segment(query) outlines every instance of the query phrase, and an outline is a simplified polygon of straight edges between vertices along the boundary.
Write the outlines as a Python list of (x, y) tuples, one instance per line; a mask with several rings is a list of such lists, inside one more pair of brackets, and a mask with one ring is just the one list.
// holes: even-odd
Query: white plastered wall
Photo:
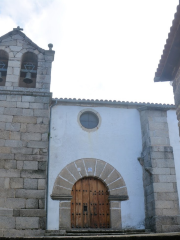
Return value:
[(170, 110), (168, 111), (167, 112), (167, 119), (169, 131), (170, 144), (173, 148), (174, 159), (175, 165), (176, 175), (177, 185), (179, 201), (179, 207), (180, 205), (180, 139), (179, 135), (178, 122), (175, 110)]
[(106, 107), (91, 107), (100, 114), (102, 120), (100, 128), (96, 131), (92, 132), (85, 132), (79, 125), (77, 119), (79, 112), (88, 107), (76, 106), (65, 106), (57, 105), (52, 108), (50, 136), (50, 156), (49, 161), (48, 184), (47, 221), (47, 230), (55, 230), (59, 229), (59, 201), (52, 200), (50, 197), (53, 187), (56, 178), (62, 169), (68, 164), (78, 159), (87, 158), (93, 158), (100, 159), (109, 163), (121, 174), (126, 184), (129, 197), (128, 201), (122, 201), (121, 205), (122, 225), (123, 228), (132, 228), (137, 229), (144, 228), (144, 220), (145, 216), (144, 209), (144, 196), (142, 176), (142, 168), (137, 159), (141, 154), (142, 145), (140, 120), (139, 113), (136, 109), (114, 108)]

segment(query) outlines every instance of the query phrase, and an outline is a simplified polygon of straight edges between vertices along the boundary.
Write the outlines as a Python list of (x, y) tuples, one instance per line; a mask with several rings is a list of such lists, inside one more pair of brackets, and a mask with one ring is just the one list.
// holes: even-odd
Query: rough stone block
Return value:
[(10, 153), (11, 149), (10, 147), (2, 147), (4, 146), (0, 147), (0, 152), (3, 153), (7, 153), (5, 154)]
[(44, 107), (44, 103), (30, 103), (30, 108), (37, 109), (43, 109)]
[(7, 198), (6, 201), (6, 207), (9, 208), (15, 209), (16, 207), (16, 209), (25, 208), (25, 199), (21, 198)]
[(154, 188), (154, 192), (174, 192), (173, 185), (173, 183), (155, 183), (153, 184)]
[(173, 209), (174, 207), (174, 202), (172, 201), (165, 201), (161, 200), (163, 201), (155, 201), (155, 208), (169, 209)]
[[(65, 167), (60, 173), (60, 176), (66, 179), (70, 182), (74, 184), (76, 180), (69, 172)], [(84, 167), (83, 164), (82, 166)], [(81, 171), (82, 173), (82, 168)]]
[(109, 190), (119, 188), (125, 186), (124, 180), (122, 178), (118, 180), (113, 182), (114, 183), (112, 183), (108, 185), (109, 189)]
[(28, 102), (17, 102), (17, 108), (29, 108), (29, 106), (30, 106)]
[(33, 96), (22, 96), (22, 102), (35, 102), (35, 97)]
[(16, 220), (16, 229), (38, 229), (39, 227), (39, 218), (37, 217), (17, 217)]
[(8, 154), (0, 153), (0, 159), (14, 159), (14, 154)]
[(20, 216), (23, 217), (45, 217), (46, 215), (46, 214), (45, 210), (39, 209), (30, 209), (32, 210), (28, 209), (22, 209), (24, 210), (20, 210)]
[(15, 228), (15, 218), (13, 217), (7, 217), (1, 216), (0, 219), (0, 229), (11, 229)]
[(155, 167), (157, 168), (153, 168), (153, 174), (154, 174), (164, 175), (162, 174), (167, 175), (165, 174), (169, 175), (170, 173), (170, 168), (159, 168)]
[(16, 161), (14, 160), (5, 160), (4, 163), (4, 168), (7, 169), (16, 169), (17, 165), (16, 166)]
[(59, 227), (62, 228), (69, 229), (71, 228), (70, 224), (71, 224), (70, 207), (69, 205), (69, 208), (64, 209), (60, 208), (59, 211)]
[(38, 179), (38, 189), (42, 189), (42, 190), (46, 188), (46, 180), (44, 179)]
[(45, 162), (38, 162), (38, 169), (41, 170), (46, 170), (46, 167), (47, 163)]
[(5, 140), (5, 146), (8, 147), (23, 147), (25, 144), (23, 141), (17, 140)]
[[(23, 111), (21, 108), (5, 108), (4, 110), (4, 114), (9, 115), (18, 115), (18, 116), (22, 115)], [(12, 116), (11, 117), (12, 119)]]
[(27, 199), (26, 202), (26, 209), (37, 209), (38, 207), (38, 199)]
[(32, 170), (38, 170), (38, 162), (34, 161), (24, 161), (23, 169)]
[(19, 148), (11, 148), (11, 152), (17, 154), (23, 154), (27, 155), (32, 154), (32, 148), (21, 147)]
[(48, 141), (48, 133), (44, 133), (43, 135), (42, 133), (42, 141)]
[(46, 141), (47, 142), (37, 141), (30, 141), (27, 143), (27, 147), (34, 148), (47, 148), (48, 146), (48, 142)]
[(21, 123), (20, 132), (26, 132), (27, 130), (27, 124), (23, 123)]
[(164, 182), (168, 183), (172, 182), (176, 182), (176, 176), (174, 175), (159, 175), (159, 178), (160, 182)]
[(178, 207), (177, 209), (173, 208), (174, 209), (163, 209), (163, 215), (166, 216), (177, 216), (179, 214)]
[[(2, 122), (11, 123), (13, 118), (13, 116), (5, 115), (7, 113), (3, 113), (5, 114), (4, 115), (0, 115), (0, 119)], [(4, 112), (6, 112), (6, 108), (5, 108)], [(12, 113), (11, 115), (13, 115)]]
[(122, 229), (121, 216), (121, 210), (119, 209), (110, 209), (111, 223), (111, 228), (119, 230)]
[(10, 132), (10, 140), (20, 140), (20, 133), (18, 132)]
[(13, 188), (23, 188), (23, 179), (21, 178), (11, 178), (10, 181), (10, 187)]
[(0, 122), (0, 130), (5, 130), (6, 123), (4, 122)]
[(28, 116), (14, 116), (12, 121), (15, 123), (28, 123), (32, 124), (37, 122), (37, 118), (36, 117)]
[(110, 195), (116, 195), (127, 196), (128, 194), (127, 193), (127, 189), (125, 186), (124, 188), (114, 189), (110, 190)]
[(50, 102), (50, 98), (48, 97), (35, 97), (35, 102), (45, 103), (49, 103)]
[(11, 209), (2, 209), (4, 208), (0, 209), (0, 217), (3, 216), (8, 217), (12, 217), (13, 215), (13, 210)]
[(96, 169), (96, 176), (100, 176), (104, 168), (106, 163), (103, 161), (98, 160), (97, 162)]
[(34, 109), (23, 109), (23, 114), (21, 115), (26, 116), (33, 116), (34, 115), (33, 110)]
[(48, 126), (49, 125), (35, 124), (27, 124), (27, 132), (32, 132), (47, 133), (49, 131)]
[(69, 182), (64, 180), (63, 178), (59, 177), (56, 179), (56, 184), (59, 186), (61, 186), (68, 189), (72, 189), (73, 185), (73, 184)]
[(3, 177), (20, 177), (20, 171), (19, 170), (11, 169), (0, 169), (0, 176)]
[(1, 147), (5, 145), (5, 140), (4, 139), (0, 139), (0, 145)]
[(25, 180), (24, 178), (24, 189), (37, 189), (38, 187), (38, 180), (36, 179), (30, 179), (26, 178)]
[(45, 171), (39, 170), (22, 170), (21, 173), (21, 177), (28, 178), (38, 178), (36, 179), (41, 178), (46, 178), (46, 174)]
[(49, 115), (49, 110), (45, 110), (35, 109), (34, 112), (34, 116), (41, 117), (48, 117)]
[(44, 230), (24, 230), (24, 236), (44, 236), (45, 232)]
[(13, 189), (1, 189), (0, 193), (0, 197), (3, 198), (13, 198), (15, 195), (15, 190)]
[(6, 130), (13, 131), (20, 131), (20, 123), (6, 123), (5, 127), (6, 125)]
[(36, 141), (40, 141), (41, 139), (41, 133), (21, 133), (21, 140), (28, 141), (35, 140)]
[(5, 101), (0, 101), (0, 107), (16, 107), (17, 104), (15, 103), (17, 102)]
[(44, 198), (45, 196), (45, 191), (43, 190), (31, 190), (17, 189), (15, 194), (16, 198), (32, 198), (30, 199), (37, 198)]
[(4, 237), (9, 238), (10, 238), (13, 237), (11, 238), (18, 237), (24, 237), (24, 232), (21, 230), (11, 229), (7, 229), (9, 230), (4, 230), (4, 235), (3, 233)]
[(39, 199), (39, 207), (40, 209), (44, 209), (45, 205), (45, 200), (43, 199)]
[(115, 180), (120, 178), (121, 176), (118, 171), (114, 169), (114, 171), (109, 174), (109, 175), (105, 180), (106, 184), (109, 184), (115, 181)]

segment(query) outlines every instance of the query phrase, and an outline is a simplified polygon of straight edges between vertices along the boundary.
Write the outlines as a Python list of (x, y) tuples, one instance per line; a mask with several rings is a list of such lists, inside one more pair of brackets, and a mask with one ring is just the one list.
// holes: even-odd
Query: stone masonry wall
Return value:
[(48, 155), (49, 112), (49, 106), (51, 99), (51, 94), (47, 93), (34, 91), (35, 92), (20, 90), (18, 91), (14, 91), (1, 90), (0, 93), (0, 236), (22, 236), (43, 235), (45, 230), (46, 220), (45, 200), (46, 196), (46, 171)]
[(180, 225), (178, 197), (177, 191), (176, 180), (175, 168), (174, 163), (173, 150), (169, 142), (169, 133), (167, 121), (167, 112), (158, 110), (150, 110), (146, 109), (141, 109), (140, 113), (143, 145), (142, 158), (141, 156), (140, 162), (143, 167), (143, 179), (145, 199), (146, 227), (146, 228), (156, 232), (174, 232), (180, 230)]

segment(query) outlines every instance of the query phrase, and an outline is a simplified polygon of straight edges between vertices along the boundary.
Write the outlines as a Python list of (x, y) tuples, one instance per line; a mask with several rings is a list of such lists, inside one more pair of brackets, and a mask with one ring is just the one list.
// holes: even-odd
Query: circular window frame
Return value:
[[(91, 108), (87, 108), (82, 110), (81, 110), (78, 115), (77, 120), (79, 125), (84, 131), (89, 132), (93, 132), (99, 129), (99, 128), (101, 124), (101, 117), (99, 113), (93, 109)], [(90, 129), (86, 128), (83, 126), (82, 125), (80, 121), (80, 116), (84, 113), (86, 112), (91, 112), (96, 115), (99, 121), (97, 126), (94, 128)]]

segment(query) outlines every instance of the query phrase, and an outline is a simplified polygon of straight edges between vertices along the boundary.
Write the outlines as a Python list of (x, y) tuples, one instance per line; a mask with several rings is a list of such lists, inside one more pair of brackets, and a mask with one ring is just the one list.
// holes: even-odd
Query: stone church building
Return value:
[(129, 102), (105, 101), (99, 100), (53, 99), (50, 92), (51, 68), (55, 53), (52, 49), (52, 44), (48, 44), (49, 50), (45, 50), (39, 47), (33, 42), (18, 27), (0, 38), (0, 236), (42, 236), (48, 231), (58, 231), (63, 234), (77, 230), (81, 233), (84, 229), (109, 230), (115, 231), (130, 230), (134, 231), (145, 230), (156, 232), (173, 232), (180, 230), (179, 206), (180, 192), (180, 148), (178, 126), (175, 105), (169, 105)]

